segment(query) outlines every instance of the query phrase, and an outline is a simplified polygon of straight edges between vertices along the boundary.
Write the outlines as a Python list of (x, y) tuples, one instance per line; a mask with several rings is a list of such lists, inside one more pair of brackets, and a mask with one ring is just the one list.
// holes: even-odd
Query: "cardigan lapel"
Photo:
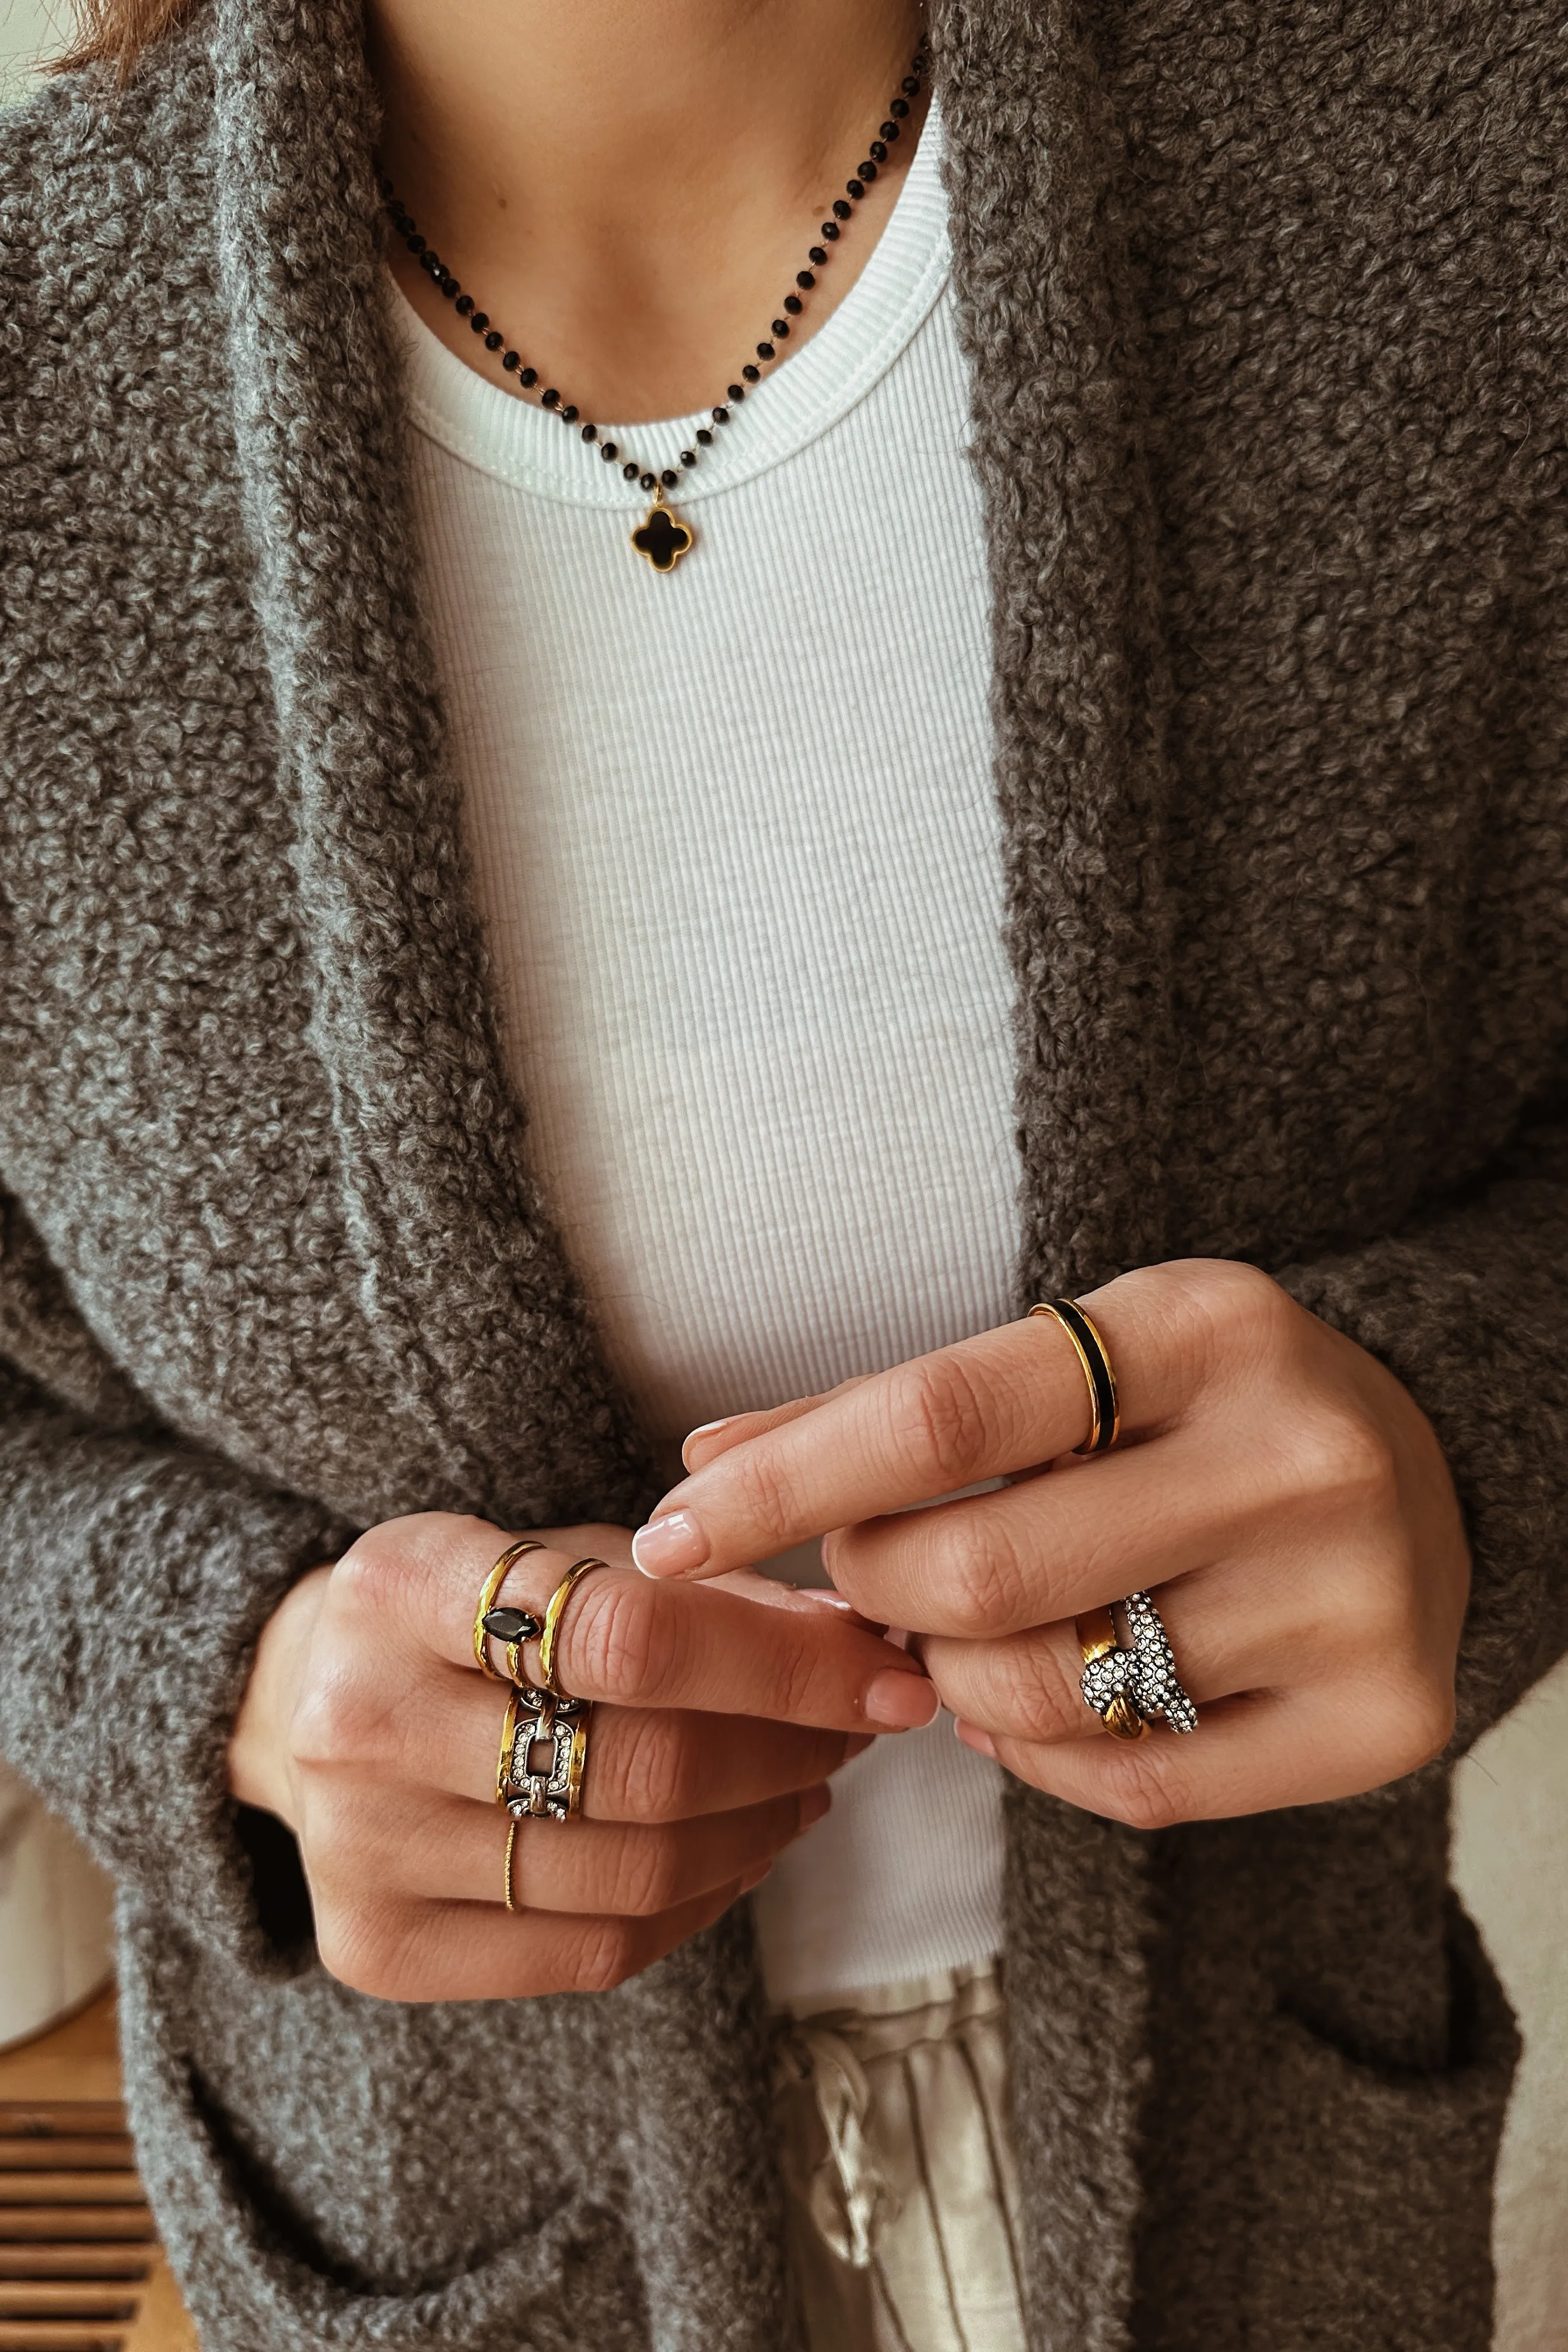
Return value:
[(353, 0), (303, 10), (291, 0), (217, 0), (213, 30), (220, 288), (229, 334), (239, 467), (256, 565), (256, 599), (277, 696), (283, 785), (294, 796), (300, 908), (314, 962), (313, 1045), (331, 1087), (346, 1226), (356, 1260), (359, 1307), (386, 1361), (394, 1402), (432, 1435), (448, 1507), (472, 1507), (513, 1524), (636, 1515), (647, 1484), (631, 1413), (606, 1375), (583, 1301), (517, 1148), (521, 1115), (503, 1077), (422, 625), (399, 466), (398, 409), (382, 320), (372, 145), (376, 113)]
[[(1121, 147), (1093, 42), (1103, 16), (1082, 0), (940, 0), (933, 32), (946, 129), (961, 329), (972, 361), (976, 460), (990, 528), (998, 785), (1007, 847), (1008, 936), (1017, 980), (1018, 1093), (1025, 1227), (1017, 1306), (1165, 1255), (1163, 1153), (1173, 1056), (1163, 850), (1169, 685), (1154, 562), (1154, 517), (1143, 458), (1135, 304), (1118, 181)], [(1032, 2342), (1058, 2352), (1108, 2352), (1129, 2342), (1141, 2186), (1136, 2143), (1145, 2079), (1151, 1924), (1145, 1841), (1021, 1787), (1010, 1797), (1007, 1925), (1015, 2125), (1024, 2190), (1024, 2255)]]

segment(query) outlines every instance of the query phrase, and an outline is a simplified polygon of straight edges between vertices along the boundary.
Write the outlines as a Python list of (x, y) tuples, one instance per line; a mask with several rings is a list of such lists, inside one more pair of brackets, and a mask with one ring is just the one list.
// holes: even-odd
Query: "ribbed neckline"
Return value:
[[(797, 453), (837, 422), (885, 373), (929, 315), (946, 282), (951, 264), (946, 201), (941, 173), (942, 129), (934, 99), (921, 139), (889, 218), (858, 281), (822, 328), (749, 396), (743, 409), (679, 488), (679, 504), (692, 505), (748, 481)], [(450, 352), (424, 322), (387, 270), (392, 326), (405, 358), (409, 410), (416, 427), (460, 459), (520, 488), (573, 504), (628, 511), (644, 508), (648, 495), (616, 467), (600, 462), (552, 415), (481, 377)], [(681, 418), (638, 425), (601, 425), (601, 433), (658, 462), (670, 464), (709, 415), (705, 407)]]

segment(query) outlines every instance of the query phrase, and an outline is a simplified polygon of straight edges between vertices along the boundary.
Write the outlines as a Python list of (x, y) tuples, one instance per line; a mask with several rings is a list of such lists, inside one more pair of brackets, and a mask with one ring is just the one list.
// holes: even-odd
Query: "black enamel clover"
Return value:
[(631, 534), (632, 544), (659, 573), (668, 573), (691, 547), (694, 535), (689, 527), (676, 520), (663, 506), (653, 508), (641, 526)]

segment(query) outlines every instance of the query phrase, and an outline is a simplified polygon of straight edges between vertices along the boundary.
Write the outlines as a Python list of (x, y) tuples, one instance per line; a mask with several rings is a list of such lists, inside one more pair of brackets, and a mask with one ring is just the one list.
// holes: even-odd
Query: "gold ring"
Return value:
[(510, 1914), (517, 1911), (513, 1890), (513, 1861), (518, 1822), (514, 1816), (509, 1819), (505, 1854), (505, 1908)]
[[(1075, 1628), (1085, 1667), (1121, 1648), (1110, 1608), (1102, 1606), (1076, 1618)], [(1125, 1691), (1117, 1691), (1101, 1711), (1101, 1717), (1111, 1736), (1132, 1742), (1148, 1736), (1151, 1727)]]
[(520, 1680), (521, 1643), (539, 1631), (537, 1622), (521, 1612), (510, 1612), (521, 1621), (516, 1633), (508, 1637), (501, 1628), (486, 1626), (503, 1582), (513, 1563), (527, 1553), (545, 1549), (537, 1539), (522, 1538), (509, 1547), (492, 1567), (485, 1580), (475, 1616), (473, 1633), (474, 1655), (480, 1671), (490, 1679), (504, 1683), (510, 1676), (501, 1675), (489, 1662), (488, 1644), (491, 1633), (508, 1641), (508, 1659), (511, 1682)]
[[(512, 1691), (504, 1717), (497, 1775), (497, 1801), (506, 1806), (514, 1822), (529, 1818), (566, 1822), (579, 1814), (592, 1705), (588, 1702), (558, 1696), (538, 1685), (523, 1685)], [(542, 1748), (545, 1760), (536, 1760)]]
[(1119, 1392), (1109, 1352), (1096, 1325), (1079, 1303), (1064, 1297), (1037, 1304), (1028, 1310), (1028, 1317), (1047, 1316), (1057, 1321), (1073, 1346), (1088, 1386), (1091, 1419), (1089, 1434), (1086, 1442), (1072, 1450), (1080, 1456), (1106, 1452), (1115, 1444), (1120, 1431)]
[(567, 1696), (556, 1678), (554, 1671), (554, 1653), (557, 1635), (563, 1610), (577, 1584), (589, 1570), (609, 1565), (596, 1557), (588, 1557), (575, 1561), (559, 1582), (546, 1606), (540, 1643), (540, 1680), (542, 1687), (560, 1699)]

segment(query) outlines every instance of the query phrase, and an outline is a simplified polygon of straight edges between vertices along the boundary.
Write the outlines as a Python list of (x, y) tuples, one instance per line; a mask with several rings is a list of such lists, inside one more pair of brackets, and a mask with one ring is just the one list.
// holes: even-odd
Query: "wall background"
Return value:
[[(1500, 2294), (1495, 2352), (1562, 2352), (1568, 2304), (1568, 1666), (1567, 1661), (1461, 1764), (1457, 1779), (1455, 1877), (1505, 1983), (1523, 2029), (1525, 2056), (1511, 2107), (1498, 2184), (1496, 2234)], [(21, 94), (37, 61), (66, 45), (71, 22), (68, 0), (0, 0), (0, 100)]]

